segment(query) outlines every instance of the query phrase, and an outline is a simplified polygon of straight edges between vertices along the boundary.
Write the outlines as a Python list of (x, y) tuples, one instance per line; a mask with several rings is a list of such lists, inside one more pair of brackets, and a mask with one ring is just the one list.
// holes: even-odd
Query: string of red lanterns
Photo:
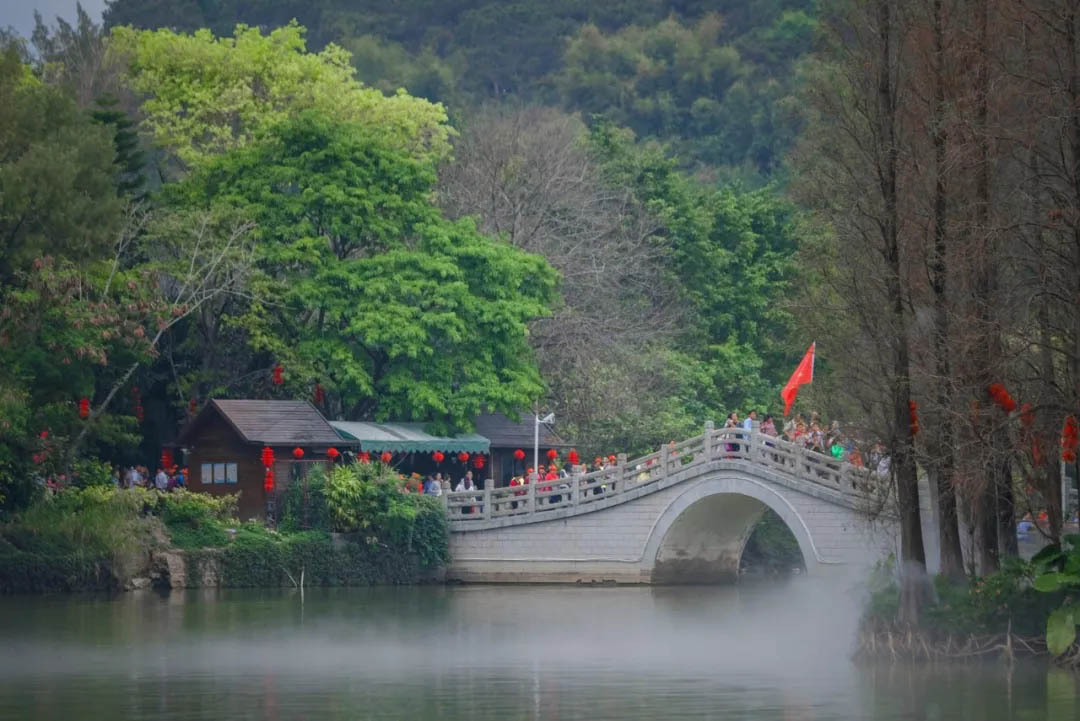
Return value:
[(272, 448), (268, 446), (264, 446), (261, 453), (261, 460), (265, 469), (264, 482), (264, 490), (270, 493), (274, 488), (274, 481), (272, 467), (274, 463), (274, 453)]
[(920, 428), (917, 410), (917, 406), (916, 401), (912, 400), (908, 402), (909, 412), (910, 429), (912, 437), (918, 435)]
[(280, 364), (276, 364), (272, 370), (272, 381), (274, 385), (279, 386), (283, 383), (283, 369)]
[(571, 466), (575, 466), (579, 465), (580, 459), (579, 455), (575, 448), (571, 450), (568, 455), (568, 460)]
[(1080, 430), (1075, 416), (1070, 415), (1065, 420), (1062, 436), (1062, 460), (1068, 463), (1075, 463), (1077, 459), (1077, 448), (1080, 443)]
[(433, 459), (436, 464), (441, 464), (444, 459), (445, 459), (445, 455), (440, 451), (435, 451), (432, 456)]
[(138, 423), (143, 423), (145, 416), (144, 409), (141, 402), (140, 390), (138, 386), (133, 386), (131, 392), (133, 397), (134, 409), (134, 414)]
[(84, 420), (88, 418), (90, 413), (90, 406), (89, 401), (85, 396), (79, 400), (79, 414), (80, 418)]
[(485, 464), (485, 458), (483, 454), (475, 454), (473, 458), (473, 462), (474, 468), (479, 470), (484, 468)]

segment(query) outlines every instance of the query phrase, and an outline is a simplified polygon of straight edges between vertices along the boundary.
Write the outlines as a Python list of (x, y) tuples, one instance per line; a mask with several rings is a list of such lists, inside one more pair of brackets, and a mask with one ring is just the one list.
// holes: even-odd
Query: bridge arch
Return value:
[(722, 472), (693, 483), (669, 503), (654, 523), (642, 554), (642, 570), (652, 583), (704, 583), (730, 581), (737, 577), (741, 555), (751, 532), (766, 508), (773, 510), (791, 531), (799, 545), (808, 574), (817, 571), (822, 561), (805, 520), (786, 498), (769, 486), (744, 474)]

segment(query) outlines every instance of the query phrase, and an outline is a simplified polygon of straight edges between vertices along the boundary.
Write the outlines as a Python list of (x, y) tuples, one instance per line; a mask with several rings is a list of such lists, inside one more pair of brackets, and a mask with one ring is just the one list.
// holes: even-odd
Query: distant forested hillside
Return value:
[(332, 42), (350, 50), (361, 81), (390, 93), (402, 86), (414, 95), (444, 102), (459, 118), (463, 109), (497, 98), (560, 106), (589, 118), (600, 116), (632, 129), (638, 137), (668, 140), (685, 168), (729, 168), (739, 176), (755, 180), (772, 176), (797, 133), (800, 121), (792, 96), (795, 61), (810, 49), (814, 28), (810, 0), (618, 0), (527, 2), (480, 0), (374, 0), (362, 3), (342, 0), (114, 0), (105, 13), (106, 24), (191, 31), (205, 27), (220, 35), (230, 35), (237, 22), (272, 30), (295, 19), (308, 31), (308, 46), (316, 50)]

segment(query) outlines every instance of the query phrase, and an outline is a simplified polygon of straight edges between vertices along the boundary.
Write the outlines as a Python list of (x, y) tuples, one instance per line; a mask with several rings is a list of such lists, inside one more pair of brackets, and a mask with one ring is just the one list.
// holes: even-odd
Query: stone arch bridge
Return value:
[(637, 459), (624, 459), (608, 469), (524, 486), (463, 492), (443, 492), (451, 528), (449, 580), (490, 582), (716, 583), (737, 578), (741, 555), (751, 530), (767, 507), (774, 510), (796, 537), (809, 574), (821, 574), (833, 569), (863, 570), (897, 549), (896, 518), (885, 508), (886, 482), (873, 474), (759, 432), (732, 428), (716, 429), (708, 422), (704, 434)]

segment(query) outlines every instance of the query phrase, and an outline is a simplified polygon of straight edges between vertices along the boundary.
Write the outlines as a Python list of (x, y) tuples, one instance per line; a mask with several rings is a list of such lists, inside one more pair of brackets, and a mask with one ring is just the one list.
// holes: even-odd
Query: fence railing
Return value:
[(658, 490), (671, 477), (707, 463), (724, 460), (748, 462), (791, 475), (842, 493), (862, 496), (869, 488), (870, 473), (831, 456), (809, 450), (801, 445), (759, 432), (737, 428), (715, 428), (708, 422), (704, 433), (679, 443), (671, 443), (655, 452), (630, 460), (623, 455), (618, 456), (616, 464), (604, 469), (587, 472), (580, 466), (567, 477), (554, 480), (540, 480), (523, 485), (494, 488), (491, 479), (486, 480), (484, 488), (471, 491), (451, 491), (445, 486), (442, 498), (455, 530), (466, 530), (470, 522), (483, 521), (505, 517), (543, 516), (564, 508), (588, 510), (591, 505), (643, 489)]

